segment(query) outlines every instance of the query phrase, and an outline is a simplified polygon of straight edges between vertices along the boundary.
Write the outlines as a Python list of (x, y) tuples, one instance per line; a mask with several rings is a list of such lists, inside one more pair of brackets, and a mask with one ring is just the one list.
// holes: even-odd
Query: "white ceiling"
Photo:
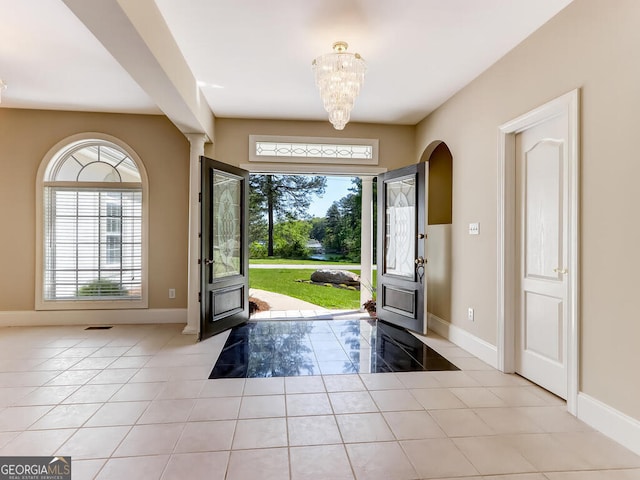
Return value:
[[(476, 77), (568, 4), (570, 0), (190, 0), (155, 0), (214, 114), (223, 117), (327, 120), (314, 82), (311, 66), (312, 58), (331, 51), (332, 42), (343, 40), (349, 42), (349, 51), (360, 53), (367, 63), (368, 69), (364, 87), (352, 113), (352, 121), (400, 124), (415, 124)], [(58, 109), (136, 113), (161, 113), (152, 97), (141, 88), (61, 0), (0, 0), (0, 77), (10, 86), (3, 93), (1, 107)]]

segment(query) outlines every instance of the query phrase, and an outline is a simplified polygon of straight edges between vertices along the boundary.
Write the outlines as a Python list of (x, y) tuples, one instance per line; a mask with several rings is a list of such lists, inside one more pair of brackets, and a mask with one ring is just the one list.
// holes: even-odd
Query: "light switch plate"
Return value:
[(472, 235), (479, 235), (479, 223), (469, 223), (469, 234)]

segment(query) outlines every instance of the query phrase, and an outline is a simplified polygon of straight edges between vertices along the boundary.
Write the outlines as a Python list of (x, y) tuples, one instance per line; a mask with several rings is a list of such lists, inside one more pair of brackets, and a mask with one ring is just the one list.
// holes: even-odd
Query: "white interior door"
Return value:
[(569, 121), (566, 113), (546, 120), (517, 134), (515, 139), (516, 153), (516, 211), (518, 228), (516, 234), (517, 295), (518, 299), (517, 311), (515, 352), (516, 372), (563, 398), (567, 399), (568, 351), (568, 309), (569, 287), (568, 276), (572, 274), (568, 269), (568, 192), (569, 188), (568, 153)]

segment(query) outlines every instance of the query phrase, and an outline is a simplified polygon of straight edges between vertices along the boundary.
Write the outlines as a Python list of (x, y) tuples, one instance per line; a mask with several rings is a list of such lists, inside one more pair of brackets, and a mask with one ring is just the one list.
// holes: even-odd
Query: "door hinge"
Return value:
[(201, 302), (201, 292), (199, 292), (198, 295), (198, 302)]
[(201, 265), (201, 260), (199, 257), (197, 264), (198, 262), (198, 265)]
[(199, 191), (198, 200), (201, 204), (202, 195), (201, 191), (200, 193)]

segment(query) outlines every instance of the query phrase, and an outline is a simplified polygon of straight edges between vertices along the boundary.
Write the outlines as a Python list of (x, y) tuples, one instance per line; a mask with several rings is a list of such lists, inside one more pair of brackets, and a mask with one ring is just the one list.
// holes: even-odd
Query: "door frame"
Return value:
[(515, 208), (516, 202), (516, 162), (515, 139), (517, 134), (549, 119), (564, 113), (568, 114), (568, 184), (569, 212), (567, 266), (569, 272), (568, 281), (567, 357), (567, 410), (575, 416), (577, 413), (577, 400), (579, 388), (579, 293), (580, 201), (579, 126), (580, 104), (580, 90), (575, 89), (499, 127), (498, 150), (498, 195), (497, 310), (498, 320), (497, 339), (498, 369), (506, 373), (513, 373), (515, 369), (515, 338), (517, 315), (516, 307), (518, 303), (515, 288), (518, 256), (515, 242), (517, 225)]

